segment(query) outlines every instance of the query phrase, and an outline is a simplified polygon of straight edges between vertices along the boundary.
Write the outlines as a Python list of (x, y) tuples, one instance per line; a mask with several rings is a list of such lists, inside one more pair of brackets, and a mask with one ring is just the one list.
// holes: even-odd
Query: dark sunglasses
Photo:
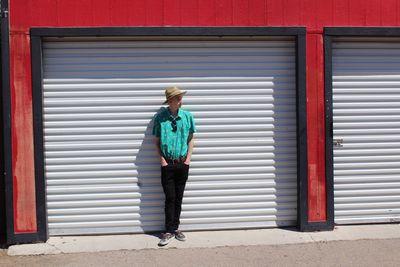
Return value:
[(177, 131), (177, 124), (176, 119), (173, 119), (171, 122), (172, 127), (172, 131), (175, 132)]

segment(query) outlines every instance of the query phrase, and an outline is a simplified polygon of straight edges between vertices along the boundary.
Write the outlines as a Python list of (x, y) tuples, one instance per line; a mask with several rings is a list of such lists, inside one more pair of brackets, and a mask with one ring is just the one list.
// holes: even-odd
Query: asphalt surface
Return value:
[(386, 239), (343, 241), (315, 242), (302, 244), (280, 245), (234, 246), (210, 248), (179, 248), (151, 249), (102, 252), (30, 256), (7, 256), (5, 249), (0, 251), (0, 266), (27, 266), (31, 267), (40, 266), (136, 266), (144, 267), (151, 266), (177, 266), (181, 267), (190, 266), (244, 266), (248, 267), (255, 266), (380, 266), (400, 266), (400, 238)]

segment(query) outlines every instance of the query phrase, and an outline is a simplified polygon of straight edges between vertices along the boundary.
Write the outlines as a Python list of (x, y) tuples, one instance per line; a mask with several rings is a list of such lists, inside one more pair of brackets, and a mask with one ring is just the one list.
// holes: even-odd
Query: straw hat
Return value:
[(177, 87), (176, 86), (165, 89), (165, 93), (166, 99), (163, 104), (165, 104), (169, 101), (168, 100), (174, 97), (179, 95), (183, 95), (186, 94), (186, 91), (181, 90)]

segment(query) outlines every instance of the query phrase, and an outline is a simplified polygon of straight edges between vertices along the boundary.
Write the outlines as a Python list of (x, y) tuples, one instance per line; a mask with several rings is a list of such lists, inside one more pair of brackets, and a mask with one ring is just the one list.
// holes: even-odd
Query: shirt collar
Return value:
[[(170, 119), (174, 119), (174, 115), (173, 117), (172, 114), (170, 112), (169, 108), (167, 108), (167, 112), (168, 116)], [(177, 114), (176, 118), (181, 118), (182, 114), (181, 108), (180, 110), (179, 108)]]

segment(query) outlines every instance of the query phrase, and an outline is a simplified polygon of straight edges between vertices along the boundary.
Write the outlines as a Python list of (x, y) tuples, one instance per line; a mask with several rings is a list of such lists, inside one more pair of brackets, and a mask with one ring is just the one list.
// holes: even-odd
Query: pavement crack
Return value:
[(322, 252), (322, 250), (321, 246), (320, 241), (315, 240), (312, 235), (313, 234), (309, 234), (309, 235), (313, 242), (316, 246), (318, 249), (318, 250)]
[(57, 253), (58, 252), (60, 254), (64, 254), (64, 252), (54, 244), (48, 243), (46, 243), (55, 249)]

